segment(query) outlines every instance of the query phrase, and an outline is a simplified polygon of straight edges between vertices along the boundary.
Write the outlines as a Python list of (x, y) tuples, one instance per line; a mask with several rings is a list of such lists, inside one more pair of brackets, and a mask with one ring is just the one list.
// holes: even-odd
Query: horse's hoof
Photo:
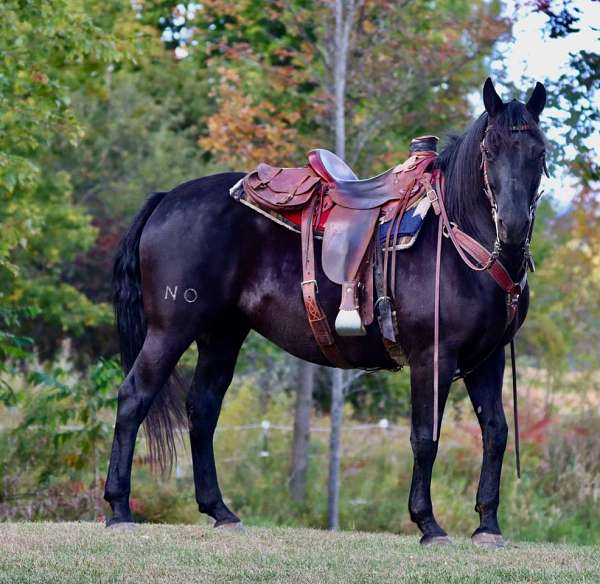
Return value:
[(420, 541), (420, 545), (424, 546), (451, 545), (453, 544), (452, 540), (446, 535), (444, 536), (423, 536)]
[(500, 549), (506, 547), (506, 542), (501, 534), (496, 534), (484, 532), (480, 532), (474, 534), (471, 539), (473, 544), (479, 547), (487, 549)]
[(123, 532), (132, 531), (137, 529), (137, 524), (133, 522), (110, 522), (106, 524), (106, 528), (115, 531)]
[(219, 529), (237, 531), (241, 532), (245, 531), (244, 525), (241, 521), (237, 521), (231, 522), (233, 521), (217, 522), (213, 525), (215, 529)]

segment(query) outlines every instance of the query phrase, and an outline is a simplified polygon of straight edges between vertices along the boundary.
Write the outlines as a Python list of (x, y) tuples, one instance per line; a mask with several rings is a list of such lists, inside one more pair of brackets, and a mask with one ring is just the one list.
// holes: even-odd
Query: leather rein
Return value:
[[(503, 290), (507, 296), (507, 314), (505, 331), (517, 316), (519, 299), (527, 283), (528, 269), (534, 272), (534, 266), (530, 251), (530, 243), (533, 231), (536, 208), (543, 191), (536, 193), (530, 206), (529, 213), (530, 219), (528, 233), (523, 246), (523, 262), (524, 274), (519, 282), (514, 282), (499, 258), (502, 248), (499, 232), (498, 206), (488, 178), (488, 158), (485, 142), (488, 130), (493, 126), (488, 126), (480, 145), (482, 160), (481, 164), (484, 186), (484, 192), (490, 204), (492, 217), (495, 228), (495, 241), (491, 252), (449, 220), (445, 207), (444, 196), (444, 178), (441, 172), (435, 170), (432, 177), (435, 189), (427, 178), (423, 183), (435, 213), (439, 216), (437, 239), (435, 279), (434, 316), (434, 343), (433, 420), (433, 442), (438, 440), (439, 400), (439, 357), (441, 254), (443, 237), (449, 238), (463, 262), (471, 269), (478, 272), (486, 271)], [(520, 463), (518, 417), (516, 364), (514, 338), (510, 338), (515, 430), (515, 447), (517, 474), (520, 479)], [(510, 131), (525, 131), (530, 128), (527, 124), (512, 127)], [(543, 169), (548, 177), (548, 171), (544, 159)]]

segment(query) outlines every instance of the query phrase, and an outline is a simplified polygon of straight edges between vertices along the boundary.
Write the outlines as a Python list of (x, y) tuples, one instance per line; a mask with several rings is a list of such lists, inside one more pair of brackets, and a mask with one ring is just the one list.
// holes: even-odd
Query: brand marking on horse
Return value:
[[(197, 301), (199, 296), (197, 290), (194, 288), (186, 288), (183, 293), (183, 298), (187, 303), (191, 304)], [(165, 287), (164, 300), (176, 301), (178, 293), (179, 288), (178, 284), (173, 287), (166, 285)]]

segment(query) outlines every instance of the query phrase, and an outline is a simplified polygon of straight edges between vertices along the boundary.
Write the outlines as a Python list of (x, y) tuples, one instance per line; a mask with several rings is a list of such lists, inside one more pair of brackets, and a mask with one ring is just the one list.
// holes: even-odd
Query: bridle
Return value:
[[(497, 261), (502, 250), (502, 244), (499, 234), (499, 221), (497, 201), (489, 180), (488, 169), (489, 162), (487, 149), (485, 143), (488, 132), (494, 126), (488, 125), (485, 130), (484, 135), (480, 144), (481, 158), (481, 168), (483, 176), (484, 192), (490, 204), (492, 217), (495, 228), (495, 239), (492, 252), (487, 263), (482, 269), (489, 269), (493, 263)], [(528, 233), (523, 246), (523, 261), (521, 268), (529, 268), (531, 272), (535, 271), (535, 265), (530, 250), (530, 244), (533, 233), (537, 206), (544, 191), (539, 189), (534, 196), (529, 208), (529, 224)], [(525, 123), (519, 125), (511, 126), (510, 131), (515, 132), (527, 131), (531, 127)], [(549, 178), (549, 174), (544, 154), (543, 163), (543, 172)]]

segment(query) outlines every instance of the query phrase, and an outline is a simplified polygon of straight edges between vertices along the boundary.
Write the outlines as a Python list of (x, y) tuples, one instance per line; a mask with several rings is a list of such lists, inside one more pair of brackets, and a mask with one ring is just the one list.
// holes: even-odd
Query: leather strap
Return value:
[[(452, 224), (451, 231), (458, 245), (482, 265), (483, 265), (490, 259), (490, 252), (482, 245), (457, 227)], [(515, 283), (501, 262), (497, 260), (487, 269), (488, 273), (507, 294), (511, 294), (521, 290), (520, 283)]]
[(441, 256), (443, 228), (443, 218), (440, 214), (438, 225), (435, 276), (434, 311), (434, 367), (433, 396), (433, 429), (432, 433), (434, 443), (438, 438), (438, 426), (439, 388), (439, 339), (440, 317), (440, 290), (441, 268)]
[(517, 476), (520, 480), (521, 477), (520, 454), (519, 420), (518, 411), (518, 404), (517, 400), (518, 396), (517, 387), (516, 356), (515, 343), (514, 338), (510, 341), (511, 361), (512, 380), (513, 398), (514, 431), (515, 435), (515, 455)]
[(384, 250), (379, 233), (376, 233), (375, 242), (375, 285), (377, 296), (377, 300), (375, 304), (378, 312), (378, 322), (383, 344), (387, 352), (399, 369), (408, 364), (408, 360), (400, 344), (397, 340), (398, 330), (397, 314), (395, 305), (391, 298), (387, 295), (386, 287), (384, 283)]
[(316, 202), (316, 197), (304, 208), (302, 213), (301, 236), (303, 279), (301, 285), (302, 293), (310, 327), (323, 355), (329, 360), (332, 365), (342, 368), (349, 368), (350, 364), (343, 356), (337, 346), (326, 316), (317, 298), (317, 288), (313, 229), (313, 224)]
[[(444, 204), (444, 193), (443, 176), (438, 172), (435, 177), (436, 189), (431, 189), (438, 199), (440, 214), (445, 233), (452, 242), (460, 257), (469, 268), (475, 271), (486, 271), (507, 294), (507, 317), (506, 328), (510, 325), (517, 313), (519, 299), (527, 281), (527, 268), (520, 282), (515, 283), (502, 263), (497, 257), (496, 251), (489, 252), (486, 248), (449, 221)], [(473, 263), (466, 254), (470, 255), (478, 264)]]

